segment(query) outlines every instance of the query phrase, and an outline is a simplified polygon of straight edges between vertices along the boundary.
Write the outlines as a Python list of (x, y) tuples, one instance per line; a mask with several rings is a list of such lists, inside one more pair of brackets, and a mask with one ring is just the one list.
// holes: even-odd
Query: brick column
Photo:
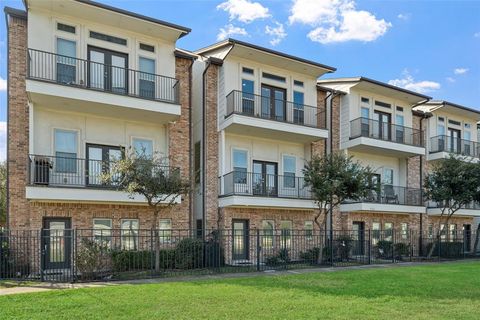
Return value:
[(8, 29), (8, 100), (7, 150), (8, 182), (7, 187), (9, 200), (8, 205), (8, 226), (12, 229), (30, 229), (29, 209), (29, 205), (27, 201), (25, 192), (28, 168), (27, 164), (29, 149), (29, 107), (26, 93), (27, 51), (27, 20), (19, 17), (9, 16)]

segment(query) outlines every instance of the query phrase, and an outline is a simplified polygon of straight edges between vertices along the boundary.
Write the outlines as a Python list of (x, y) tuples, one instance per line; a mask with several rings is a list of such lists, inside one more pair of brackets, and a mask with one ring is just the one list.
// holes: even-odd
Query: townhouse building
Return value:
[[(121, 156), (122, 151), (129, 148), (149, 154), (158, 153), (168, 158), (166, 165), (186, 178), (191, 175), (190, 136), (190, 90), (191, 72), (194, 56), (175, 47), (177, 39), (189, 33), (190, 29), (170, 23), (128, 12), (91, 1), (70, 1), (27, 0), (26, 11), (5, 8), (8, 19), (8, 193), (9, 228), (14, 229), (55, 229), (59, 235), (64, 229), (128, 229), (135, 233), (142, 228), (152, 228), (153, 215), (143, 196), (130, 197), (128, 193), (118, 190), (100, 180), (103, 172), (108, 172), (110, 162)], [(163, 212), (158, 228), (189, 228), (192, 217), (189, 196), (176, 199), (175, 210)]]
[[(314, 229), (313, 219), (316, 206), (308, 189), (304, 184), (302, 172), (305, 163), (315, 152), (323, 153), (329, 136), (327, 106), (340, 98), (327, 97), (327, 92), (317, 89), (317, 78), (336, 69), (331, 67), (233, 39), (228, 39), (196, 51), (199, 56), (194, 65), (194, 139), (201, 176), (198, 181), (201, 186), (195, 196), (195, 211), (198, 224), (207, 229), (228, 228), (247, 237), (249, 229), (257, 228), (267, 230)], [(236, 255), (247, 257), (247, 239), (238, 238), (237, 245), (242, 249)]]

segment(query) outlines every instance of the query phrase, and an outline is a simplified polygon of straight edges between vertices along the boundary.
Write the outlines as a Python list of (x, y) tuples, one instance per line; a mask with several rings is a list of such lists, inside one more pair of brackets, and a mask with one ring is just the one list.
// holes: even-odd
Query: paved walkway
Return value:
[[(382, 269), (389, 268), (406, 267), (424, 265), (433, 265), (441, 263), (455, 263), (463, 261), (447, 261), (443, 262), (408, 262), (392, 264), (363, 265), (361, 266), (337, 267), (316, 268), (279, 271), (271, 271), (240, 273), (226, 273), (222, 274), (178, 277), (130, 280), (123, 281), (101, 282), (69, 283), (50, 283), (46, 282), (30, 283), (26, 284), (19, 282), (17, 287), (14, 281), (10, 281), (6, 284), (13, 287), (0, 288), (0, 295), (6, 295), (24, 293), (40, 292), (58, 289), (69, 289), (88, 288), (114, 286), (125, 284), (149, 284), (169, 282), (201, 281), (215, 279), (244, 278), (259, 276), (277, 276), (297, 274), (302, 274), (318, 272), (338, 272), (350, 270), (373, 269)], [(462, 262), (467, 262), (470, 260), (465, 260)]]

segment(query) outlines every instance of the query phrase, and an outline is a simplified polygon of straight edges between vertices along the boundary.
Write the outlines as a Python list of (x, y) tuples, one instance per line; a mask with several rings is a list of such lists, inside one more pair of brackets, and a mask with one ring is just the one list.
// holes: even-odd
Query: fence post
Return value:
[(44, 228), (40, 229), (40, 270), (41, 282), (45, 281), (44, 280), (44, 269), (45, 259), (44, 240), (45, 242), (44, 235)]
[(371, 264), (371, 239), (372, 241), (371, 236), (371, 229), (369, 229), (368, 232), (368, 264)]
[(333, 243), (334, 231), (332, 230), (331, 229), (329, 238), (330, 254), (331, 265), (333, 268), (334, 264), (334, 254)]
[(151, 228), (150, 231), (150, 241), (151, 259), (151, 277), (153, 277), (155, 268), (155, 255), (153, 242), (154, 238), (153, 234), (154, 234), (153, 228)]
[(463, 260), (464, 259), (465, 259), (466, 252), (465, 251), (466, 247), (465, 249), (465, 245), (466, 231), (464, 227), (463, 232), (462, 247)]
[(396, 238), (395, 235), (395, 231), (392, 227), (392, 263), (395, 263), (395, 242)]
[(76, 234), (77, 236), (76, 228), (72, 230), (71, 229), (70, 238), (71, 236), (72, 246), (72, 251), (71, 258), (72, 256), (70, 267), (71, 270), (70, 271), (71, 282), (75, 282), (76, 275), (75, 274), (76, 253), (77, 247)]
[(258, 228), (256, 230), (256, 252), (257, 258), (256, 256), (257, 264), (256, 262), (257, 267), (257, 271), (260, 271), (260, 256), (261, 252), (260, 241), (260, 232)]
[(438, 252), (438, 258), (437, 258), (439, 262), (441, 259), (441, 236), (440, 234), (437, 238), (438, 244), (437, 248), (438, 246), (437, 254)]

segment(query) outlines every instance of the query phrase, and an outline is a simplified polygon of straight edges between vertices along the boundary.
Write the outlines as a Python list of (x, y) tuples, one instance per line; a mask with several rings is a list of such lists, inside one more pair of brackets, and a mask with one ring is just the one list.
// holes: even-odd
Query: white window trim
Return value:
[(156, 152), (162, 156), (165, 156), (164, 152), (162, 152), (158, 150), (156, 150), (155, 139), (154, 139), (150, 137), (134, 136), (130, 136), (130, 146), (134, 152), (134, 145), (133, 143), (135, 139), (142, 140), (147, 140), (152, 142), (152, 152), (154, 156)]
[(295, 174), (295, 187), (286, 187), (284, 184), (284, 180), (282, 179), (281, 183), (283, 188), (286, 189), (291, 190), (295, 190), (299, 187), (297, 179), (299, 176), (297, 168), (297, 161), (298, 157), (296, 155), (290, 154), (288, 154), (284, 153), (286, 154), (281, 154), (281, 171), (280, 171), (282, 176), (285, 177), (285, 167), (284, 163), (285, 157), (291, 157), (295, 159), (295, 168), (293, 173)]
[(395, 169), (390, 167), (384, 166), (382, 170), (381, 177), (381, 184), (384, 184), (384, 176), (385, 170), (391, 170), (392, 174), (392, 186), (395, 186)]

